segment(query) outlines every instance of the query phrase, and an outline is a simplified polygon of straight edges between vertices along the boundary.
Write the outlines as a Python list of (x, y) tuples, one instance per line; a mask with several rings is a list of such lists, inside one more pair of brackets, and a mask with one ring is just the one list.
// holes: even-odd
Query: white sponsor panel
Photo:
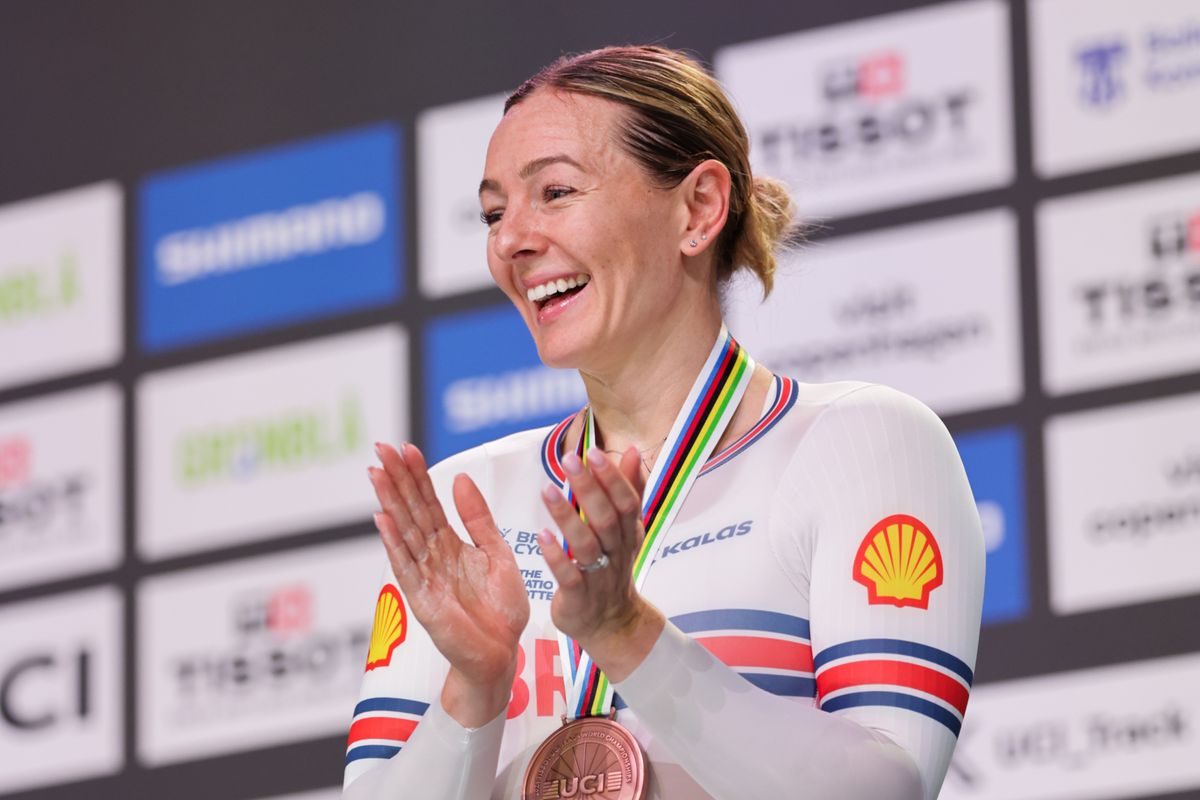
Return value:
[(1200, 787), (1200, 691), (1200, 654), (1184, 655), (983, 685), (973, 689), (962, 732), (940, 798), (944, 800), (1103, 800), (1146, 796)]
[(1188, 395), (1053, 417), (1046, 424), (1047, 494), (1049, 525), (1051, 606), (1057, 613), (1071, 613), (1200, 592), (1200, 433), (1200, 394)]
[(156, 765), (339, 734), (347, 731), (366, 660), (382, 552), (377, 536), (367, 537), (150, 578), (142, 585), (138, 598), (139, 672), (138, 755), (146, 764)]
[(1097, 2), (1093, 0), (1034, 0), (1029, 6), (1035, 169), (1046, 177), (1200, 148), (1200, 22), (1195, 0), (1140, 0), (1136, 2)]
[(734, 281), (726, 297), (726, 318), (733, 334), (757, 359), (773, 370), (809, 382), (855, 379), (887, 384), (915, 396), (942, 414), (1016, 402), (1022, 390), (1015, 218), (1002, 209), (848, 237), (806, 247), (782, 262), (772, 295), (763, 303), (758, 282), (742, 273)]
[(122, 462), (120, 448), (122, 425), (120, 391), (115, 385), (106, 385), (41, 397), (0, 408), (0, 590), (60, 577), (114, 567), (121, 559), (124, 538), (121, 511)]
[(0, 738), (0, 793), (113, 774), (122, 768), (124, 748), (123, 734), (121, 600), (117, 590), (105, 587), (0, 607)]
[(506, 94), (502, 93), (426, 110), (419, 115), (416, 123), (418, 215), (419, 283), (423, 295), (435, 297), (493, 287), (486, 261), (487, 228), (481, 221), (477, 189), (483, 176), (487, 146), (493, 130), (502, 117)]
[(407, 433), (407, 349), (405, 333), (397, 326), (385, 326), (150, 374), (138, 386), (139, 551), (151, 558), (241, 543), (368, 517), (376, 505), (364, 468), (374, 460), (374, 441), (399, 442)]
[(717, 51), (715, 71), (733, 97), (751, 138), (751, 159), (754, 172), (782, 178), (791, 189), (803, 218), (844, 215), (1004, 185), (1012, 180), (1014, 169), (1007, 4), (994, 0), (973, 0), (887, 15), (733, 46)]
[(1044, 383), (1050, 393), (1063, 393), (1200, 369), (1200, 175), (1194, 175), (1060, 198), (1043, 203), (1038, 210), (1039, 273)]
[(116, 182), (105, 182), (0, 207), (0, 354), (0, 388), (86, 369), (109, 366), (119, 359), (122, 349), (123, 270), (122, 265), (122, 191)]

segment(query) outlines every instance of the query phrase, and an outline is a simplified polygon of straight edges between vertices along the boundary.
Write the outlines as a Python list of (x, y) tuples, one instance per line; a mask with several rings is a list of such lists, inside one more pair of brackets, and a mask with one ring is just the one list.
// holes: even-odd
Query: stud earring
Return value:
[(707, 240), (707, 238), (708, 238), (706, 233), (702, 233), (701, 235), (701, 239), (703, 240)]
[(697, 247), (698, 245), (697, 241), (693, 239), (689, 243), (691, 247)]

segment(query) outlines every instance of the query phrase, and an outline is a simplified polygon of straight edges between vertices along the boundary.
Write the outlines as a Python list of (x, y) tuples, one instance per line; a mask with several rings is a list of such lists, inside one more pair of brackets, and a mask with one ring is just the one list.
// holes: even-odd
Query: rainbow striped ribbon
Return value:
[[(634, 586), (641, 591), (657, 544), (670, 526), (704, 465), (733, 416), (754, 372), (754, 362), (722, 325), (717, 340), (678, 414), (647, 482), (643, 497), (642, 513), (646, 535), (633, 566)], [(611, 707), (613, 690), (607, 678), (576, 642), (559, 632), (560, 659), (565, 669), (569, 717), (606, 716)], [(586, 454), (596, 438), (594, 420), (589, 407), (584, 410), (584, 429), (576, 451), (586, 463)], [(580, 510), (569, 484), (564, 487), (568, 500)], [(570, 553), (567, 543), (562, 539), (563, 547)]]

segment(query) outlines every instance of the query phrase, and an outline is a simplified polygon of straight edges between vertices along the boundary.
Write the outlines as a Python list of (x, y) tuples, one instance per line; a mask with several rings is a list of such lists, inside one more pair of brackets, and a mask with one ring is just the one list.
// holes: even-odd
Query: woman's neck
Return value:
[(694, 306), (682, 320), (660, 319), (653, 329), (641, 332), (630, 345), (620, 348), (621, 358), (602, 371), (581, 371), (602, 447), (610, 451), (623, 451), (632, 446), (641, 451), (652, 452), (666, 437), (698, 374), (706, 361), (719, 334), (721, 325), (719, 306), (714, 302), (700, 314)]

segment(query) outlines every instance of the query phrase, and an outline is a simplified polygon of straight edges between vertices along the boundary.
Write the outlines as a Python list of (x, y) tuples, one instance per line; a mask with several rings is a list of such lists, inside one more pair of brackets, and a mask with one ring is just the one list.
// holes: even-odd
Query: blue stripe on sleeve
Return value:
[(757, 687), (773, 694), (782, 696), (811, 698), (816, 696), (815, 682), (813, 678), (796, 676), (745, 672), (740, 674), (745, 679)]
[(691, 634), (699, 632), (719, 630), (743, 630), (776, 633), (809, 639), (809, 622), (805, 619), (777, 612), (753, 609), (716, 609), (682, 614), (672, 617), (671, 621), (685, 633)]
[(355, 761), (368, 758), (385, 759), (390, 758), (398, 752), (402, 748), (394, 746), (372, 745), (365, 745), (352, 748), (347, 754), (344, 761), (347, 765)]
[(873, 706), (889, 706), (909, 710), (926, 716), (944, 725), (957, 737), (961, 728), (961, 723), (956, 716), (939, 705), (923, 699), (895, 692), (877, 691), (868, 691), (844, 694), (821, 703), (821, 710), (832, 712), (854, 707)]
[(354, 717), (364, 712), (377, 711), (384, 711), (419, 715), (423, 715), (429, 707), (428, 703), (400, 698), (378, 697), (363, 700), (356, 705), (353, 713)]
[(949, 669), (964, 679), (969, 687), (973, 682), (973, 673), (966, 663), (951, 654), (930, 646), (904, 640), (890, 639), (864, 639), (845, 642), (829, 647), (814, 656), (814, 671), (831, 661), (850, 656), (869, 654), (894, 654), (920, 658)]

